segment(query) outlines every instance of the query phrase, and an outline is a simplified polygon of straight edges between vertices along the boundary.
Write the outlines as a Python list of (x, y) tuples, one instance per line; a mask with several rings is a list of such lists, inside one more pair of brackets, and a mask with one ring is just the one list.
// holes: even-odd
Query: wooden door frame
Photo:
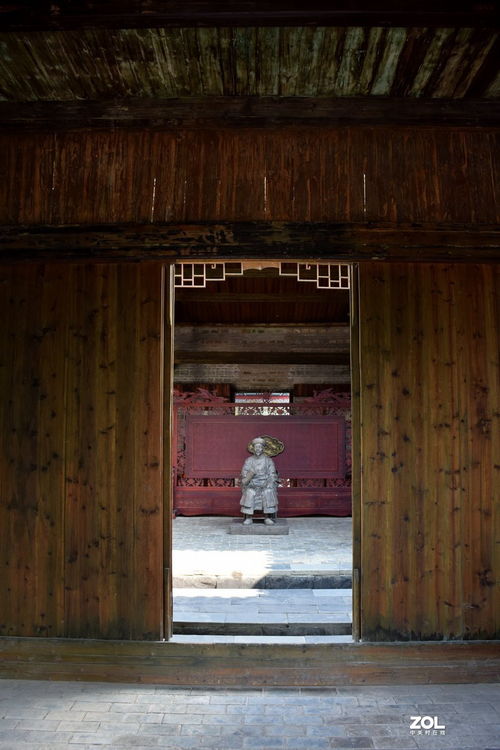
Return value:
[(174, 304), (175, 300), (174, 279), (174, 263), (162, 265), (162, 288), (163, 326), (162, 333), (163, 355), (163, 381), (161, 386), (163, 394), (163, 505), (163, 569), (162, 573), (163, 587), (161, 626), (163, 639), (168, 641), (173, 635), (173, 598), (172, 559), (173, 548), (172, 533), (173, 505), (172, 466), (173, 381), (174, 349)]
[[(174, 343), (174, 313), (175, 297), (174, 276), (175, 260), (168, 265), (163, 265), (164, 329), (163, 335), (164, 349), (164, 381), (163, 385), (164, 403), (163, 447), (164, 479), (163, 513), (164, 521), (164, 564), (163, 577), (164, 583), (163, 606), (163, 638), (168, 641), (173, 633), (172, 557), (173, 553), (172, 525), (173, 515), (173, 490), (172, 479), (173, 475), (172, 456), (173, 399)], [(352, 471), (352, 613), (352, 636), (354, 641), (359, 641), (361, 636), (361, 589), (360, 584), (361, 570), (361, 458), (360, 401), (359, 301), (358, 296), (358, 264), (348, 263), (350, 270), (350, 281), (349, 302), (351, 369), (350, 373), (352, 414), (351, 431)], [(339, 262), (335, 259), (311, 258), (306, 261), (312, 263)], [(209, 262), (198, 257), (186, 257), (181, 260), (188, 262)], [(257, 258), (253, 255), (252, 260), (272, 261), (269, 257)]]
[(360, 397), (361, 367), (359, 305), (359, 264), (350, 264), (350, 352), (351, 362), (350, 371), (351, 393), (351, 446), (352, 468), (351, 506), (352, 520), (352, 636), (354, 641), (359, 641), (362, 633), (361, 614), (362, 610), (361, 593), (361, 546), (362, 542), (361, 479), (362, 456), (361, 451), (361, 407)]

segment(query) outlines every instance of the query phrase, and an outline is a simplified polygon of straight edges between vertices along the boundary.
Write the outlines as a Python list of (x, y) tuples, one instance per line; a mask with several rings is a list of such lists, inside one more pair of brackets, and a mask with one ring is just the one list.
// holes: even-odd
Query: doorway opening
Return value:
[[(353, 531), (352, 521), (351, 270), (346, 264), (265, 262), (178, 263), (175, 270), (173, 485), (173, 636), (174, 640), (263, 642), (279, 640), (289, 643), (352, 641)], [(266, 514), (258, 508), (245, 527), (240, 507), (242, 465), (247, 457), (250, 438), (263, 435), (279, 442), (284, 448), (273, 460), (278, 476), (278, 514)], [(269, 515), (273, 524), (263, 521)]]

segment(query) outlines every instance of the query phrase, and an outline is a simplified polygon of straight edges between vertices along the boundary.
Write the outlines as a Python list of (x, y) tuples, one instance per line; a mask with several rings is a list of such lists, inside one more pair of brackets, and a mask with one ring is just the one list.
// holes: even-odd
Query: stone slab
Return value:
[(349, 571), (333, 572), (305, 571), (301, 573), (279, 571), (275, 573), (271, 571), (261, 576), (251, 576), (236, 572), (230, 575), (220, 575), (208, 576), (196, 574), (188, 575), (174, 575), (173, 584), (175, 588), (194, 588), (205, 589), (209, 588), (224, 589), (230, 588), (285, 589), (309, 588), (314, 589), (352, 589), (352, 575)]
[(287, 521), (284, 519), (277, 519), (273, 525), (266, 525), (263, 519), (254, 519), (253, 523), (245, 526), (242, 519), (233, 519), (232, 523), (228, 528), (228, 533), (233, 534), (250, 536), (255, 535), (269, 536), (284, 535), (289, 535), (289, 527)]
[(273, 589), (300, 589), (304, 588), (311, 589), (352, 589), (352, 575), (350, 572), (340, 573), (331, 572), (323, 573), (305, 571), (301, 573), (292, 572), (288, 573), (278, 573), (270, 572), (260, 579), (257, 585), (253, 586), (254, 588)]

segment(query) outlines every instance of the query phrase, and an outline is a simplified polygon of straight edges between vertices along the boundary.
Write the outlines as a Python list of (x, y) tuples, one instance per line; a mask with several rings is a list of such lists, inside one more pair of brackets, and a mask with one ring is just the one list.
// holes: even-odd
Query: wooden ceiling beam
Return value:
[(490, 262), (500, 260), (500, 231), (497, 226), (475, 225), (399, 225), (368, 223), (290, 222), (269, 221), (208, 222), (149, 224), (117, 224), (69, 226), (0, 226), (0, 261), (8, 262), (56, 259), (79, 262), (83, 259), (110, 261), (129, 261), (154, 260), (168, 262), (179, 260), (232, 260), (260, 258), (297, 261), (311, 259), (351, 262), (376, 260), (441, 262), (445, 261)]
[(434, 126), (495, 127), (500, 125), (500, 100), (484, 99), (393, 98), (369, 96), (336, 98), (322, 97), (271, 97), (195, 96), (165, 100), (137, 99), (110, 101), (64, 101), (0, 102), (0, 129), (11, 131), (61, 131), (90, 128), (117, 128), (166, 130), (170, 129), (265, 128), (289, 126), (307, 127), (370, 126)]
[(274, 365), (279, 364), (322, 365), (350, 365), (350, 351), (344, 352), (254, 352), (250, 351), (240, 352), (221, 352), (217, 351), (203, 352), (176, 351), (174, 357), (175, 364), (268, 364)]
[[(259, 302), (264, 304), (281, 305), (297, 305), (297, 294), (281, 293), (277, 297), (276, 293), (248, 292), (231, 293), (223, 291), (224, 287), (213, 286), (217, 282), (208, 282), (207, 288), (203, 290), (196, 288), (179, 288), (176, 293), (176, 300), (190, 304), (216, 305), (222, 303), (229, 303), (234, 304), (250, 302)], [(327, 289), (317, 289), (314, 283), (310, 283), (311, 294), (307, 293), (308, 286), (304, 287), (306, 293), (300, 293), (300, 302), (309, 303), (318, 302), (318, 292), (324, 297), (330, 295), (331, 291)], [(335, 290), (337, 294), (340, 291), (347, 295), (348, 290)], [(210, 290), (217, 290), (217, 295), (212, 294)]]
[(239, 27), (316, 25), (321, 26), (357, 26), (482, 27), (498, 26), (498, 4), (493, 0), (465, 0), (459, 3), (448, 0), (407, 0), (403, 3), (398, 0), (343, 0), (333, 3), (329, 0), (234, 0), (230, 2), (224, 0), (111, 0), (101, 3), (84, 0), (68, 2), (30, 0), (26, 2), (14, 1), (0, 4), (0, 17), (4, 31), (32, 31), (101, 28), (147, 28), (235, 26)]

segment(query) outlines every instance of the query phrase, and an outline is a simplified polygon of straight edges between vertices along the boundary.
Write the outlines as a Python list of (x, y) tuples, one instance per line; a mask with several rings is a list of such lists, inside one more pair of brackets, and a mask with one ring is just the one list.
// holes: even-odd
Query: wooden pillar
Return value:
[(164, 394), (164, 341), (169, 339), (169, 321), (164, 318), (165, 299), (161, 265), (145, 264), (25, 265), (1, 269), (0, 321), (1, 367), (0, 427), (3, 440), (0, 494), (2, 577), (1, 634), (158, 640), (163, 634), (164, 511), (163, 506), (164, 468), (163, 444)]

